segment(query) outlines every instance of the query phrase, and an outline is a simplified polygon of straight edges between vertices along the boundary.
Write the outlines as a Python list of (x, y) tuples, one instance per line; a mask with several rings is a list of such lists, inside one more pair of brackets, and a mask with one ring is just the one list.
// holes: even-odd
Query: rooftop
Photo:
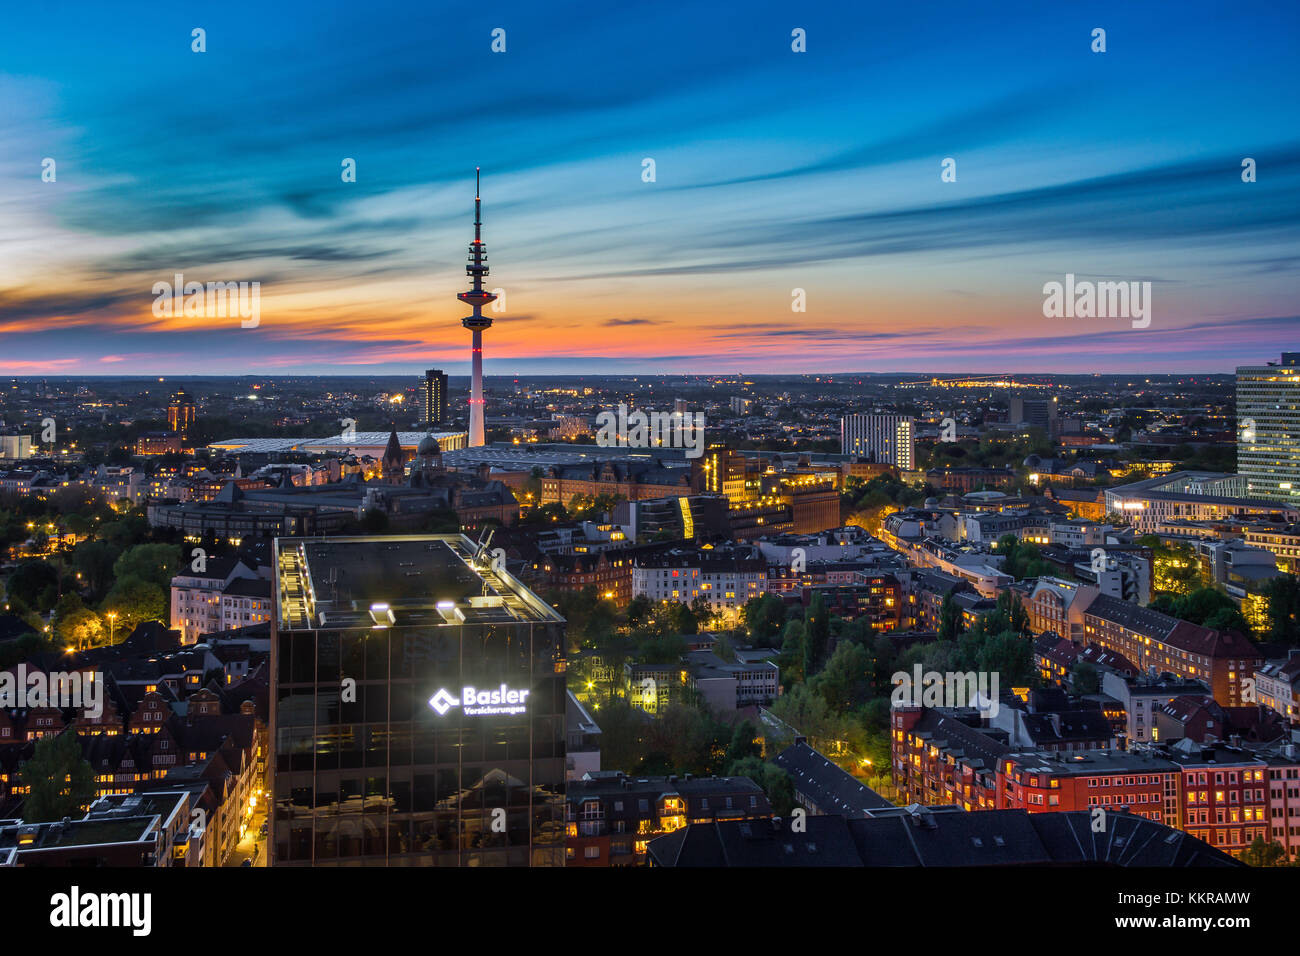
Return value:
[[(207, 447), (211, 449), (236, 453), (262, 453), (317, 452), (363, 448), (386, 448), (390, 434), (389, 430), (373, 432), (355, 432), (346, 441), (342, 435), (315, 437), (235, 438), (210, 443)], [(401, 448), (415, 450), (428, 433), (424, 431), (405, 431), (397, 433)], [(465, 431), (433, 432), (434, 437), (441, 443), (464, 437)]]
[(871, 818), (847, 818), (837, 815), (809, 816), (798, 829), (781, 820), (695, 823), (651, 841), (647, 854), (653, 866), (713, 867), (736, 866), (858, 867), (869, 866), (1054, 866), (1231, 867), (1245, 864), (1193, 837), (1146, 818), (1120, 812), (1109, 814), (1107, 830), (1093, 833), (1089, 811), (1031, 813), (1021, 810), (954, 812), (915, 806)]
[(425, 626), (560, 621), (559, 615), (502, 567), (493, 567), (492, 555), (461, 534), (411, 536), (371, 536), (277, 539), (278, 622), (283, 629), (334, 627), (371, 629), (392, 626)]

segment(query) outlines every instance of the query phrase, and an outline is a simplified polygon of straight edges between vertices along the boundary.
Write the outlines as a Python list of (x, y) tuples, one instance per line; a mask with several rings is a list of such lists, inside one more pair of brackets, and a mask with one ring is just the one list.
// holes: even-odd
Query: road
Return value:
[(261, 834), (261, 828), (267, 817), (267, 804), (263, 799), (254, 810), (244, 836), (231, 853), (224, 866), (229, 867), (241, 867), (245, 859), (253, 858), (253, 867), (265, 867), (267, 863), (266, 837)]

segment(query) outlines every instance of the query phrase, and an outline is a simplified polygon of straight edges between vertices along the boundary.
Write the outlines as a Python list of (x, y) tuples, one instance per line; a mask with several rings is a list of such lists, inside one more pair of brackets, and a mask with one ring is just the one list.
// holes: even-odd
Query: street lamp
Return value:
[(108, 612), (106, 615), (110, 622), (110, 647), (113, 643), (115, 621), (118, 616), (116, 612)]

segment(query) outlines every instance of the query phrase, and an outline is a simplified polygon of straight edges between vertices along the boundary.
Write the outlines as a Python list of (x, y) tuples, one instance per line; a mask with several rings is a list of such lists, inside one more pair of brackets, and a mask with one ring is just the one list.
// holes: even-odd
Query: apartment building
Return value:
[(1119, 653), (1143, 670), (1155, 673), (1169, 672), (1177, 676), (1207, 683), (1216, 701), (1226, 706), (1248, 703), (1244, 695), (1244, 683), (1264, 661), (1254, 643), (1243, 635), (1230, 631), (1220, 631), (1193, 624), (1107, 595), (1101, 595), (1092, 601), (1085, 613), (1085, 640)]

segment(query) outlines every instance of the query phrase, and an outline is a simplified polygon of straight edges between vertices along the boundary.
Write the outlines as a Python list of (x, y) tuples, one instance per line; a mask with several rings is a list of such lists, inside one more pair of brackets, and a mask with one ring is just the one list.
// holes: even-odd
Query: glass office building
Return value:
[(274, 866), (394, 865), (431, 866), (564, 865), (565, 691), (564, 622), (553, 610), (463, 535), (278, 538), (275, 550), (277, 597), (272, 653), (274, 782), (270, 850)]

